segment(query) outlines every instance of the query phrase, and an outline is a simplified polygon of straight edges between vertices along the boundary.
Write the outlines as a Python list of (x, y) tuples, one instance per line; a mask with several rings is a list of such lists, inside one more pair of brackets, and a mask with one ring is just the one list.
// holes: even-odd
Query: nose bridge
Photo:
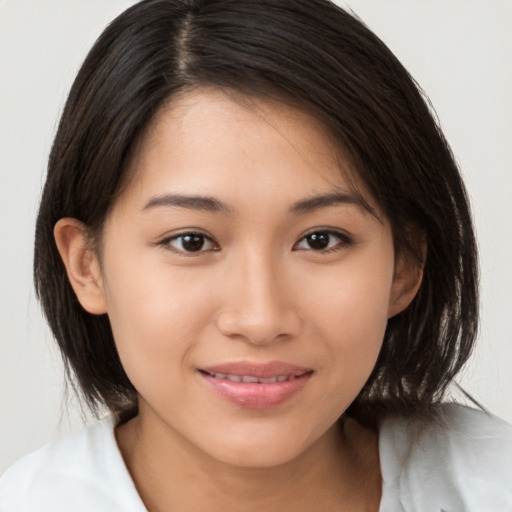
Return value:
[(247, 312), (252, 314), (256, 319), (259, 315), (270, 317), (276, 314), (285, 301), (283, 295), (285, 295), (284, 276), (278, 272), (278, 264), (272, 256), (256, 250), (254, 250), (246, 256), (245, 261), (246, 265), (242, 265), (240, 279), (241, 283), (245, 283), (245, 291), (243, 286), (239, 288), (240, 295), (239, 299)]
[(278, 256), (270, 251), (259, 250), (253, 247), (249, 247), (234, 260), (230, 266), (228, 280), (229, 284), (225, 290), (225, 300), (219, 316), (219, 328), (226, 335), (243, 337), (255, 344), (264, 344), (283, 337), (296, 335), (300, 326), (300, 319), (292, 304), (287, 283), (287, 277), (284, 271), (282, 262)]

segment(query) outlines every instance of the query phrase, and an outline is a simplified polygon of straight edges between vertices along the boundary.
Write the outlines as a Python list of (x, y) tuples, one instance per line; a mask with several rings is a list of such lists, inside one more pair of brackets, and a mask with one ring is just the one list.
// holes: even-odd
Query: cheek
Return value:
[(331, 272), (328, 276), (308, 275), (306, 285), (309, 292), (303, 295), (308, 299), (307, 310), (315, 312), (318, 318), (316, 324), (325, 326), (332, 331), (351, 339), (366, 340), (371, 332), (382, 333), (387, 323), (391, 289), (393, 278), (393, 261), (391, 253), (389, 258), (368, 258), (366, 262), (355, 259), (343, 266), (336, 272)]
[(170, 272), (170, 268), (154, 265), (138, 265), (138, 272), (129, 272), (124, 262), (118, 260), (108, 273), (109, 279), (105, 284), (108, 313), (117, 349), (125, 371), (136, 388), (138, 383), (151, 381), (158, 387), (162, 382), (179, 377), (181, 371), (185, 369), (189, 354), (193, 350), (207, 319), (211, 317), (215, 311), (214, 298), (205, 294), (205, 284), (201, 279), (194, 279), (186, 272)]
[(313, 286), (314, 282), (319, 283), (318, 277), (309, 282), (306, 309), (315, 314), (310, 317), (311, 328), (316, 330), (316, 338), (323, 341), (325, 350), (328, 354), (328, 363), (333, 370), (330, 374), (332, 381), (343, 380), (343, 386), (352, 386), (356, 395), (372, 371), (381, 348), (387, 324), (390, 295), (393, 276), (393, 260), (391, 252), (389, 259), (372, 258), (365, 264), (346, 265), (338, 274), (335, 279), (322, 279), (323, 287)]

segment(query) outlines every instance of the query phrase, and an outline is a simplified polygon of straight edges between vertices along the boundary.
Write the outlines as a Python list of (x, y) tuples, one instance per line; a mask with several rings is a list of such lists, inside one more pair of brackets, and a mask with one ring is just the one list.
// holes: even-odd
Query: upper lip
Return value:
[(200, 368), (200, 370), (211, 374), (221, 374), (241, 376), (251, 376), (259, 378), (270, 378), (280, 376), (284, 376), (288, 377), (301, 375), (312, 371), (312, 369), (280, 361), (271, 361), (266, 363), (262, 363), (246, 361), (238, 361)]

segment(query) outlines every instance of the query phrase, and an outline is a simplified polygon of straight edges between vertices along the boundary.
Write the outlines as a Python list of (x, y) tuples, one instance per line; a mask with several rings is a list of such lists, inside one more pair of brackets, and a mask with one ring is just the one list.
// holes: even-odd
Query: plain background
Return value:
[[(60, 112), (73, 78), (87, 51), (108, 21), (134, 2), (129, 0), (0, 0), (0, 473), (16, 459), (44, 444), (82, 426), (77, 401), (64, 399), (62, 366), (34, 296), (31, 280), (33, 229), (37, 205), (45, 173), (45, 163)], [(347, 4), (387, 43), (429, 95), (464, 175), (472, 202), (481, 253), (482, 320), (479, 345), (474, 357), (461, 378), (463, 386), (493, 412), (512, 422), (512, 206), (512, 176), (512, 1), (505, 0), (348, 0)]]

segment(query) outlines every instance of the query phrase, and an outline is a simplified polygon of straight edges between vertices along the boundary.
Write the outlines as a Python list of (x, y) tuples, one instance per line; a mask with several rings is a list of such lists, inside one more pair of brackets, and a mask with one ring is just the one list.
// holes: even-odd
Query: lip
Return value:
[[(241, 361), (200, 368), (199, 373), (203, 381), (215, 392), (223, 398), (238, 406), (250, 409), (267, 409), (275, 407), (290, 399), (302, 390), (313, 373), (313, 369), (278, 361), (272, 361), (264, 364), (260, 363)], [(279, 377), (284, 380), (273, 382), (246, 382), (230, 380), (229, 377), (233, 378), (250, 377), (258, 379), (275, 379)]]

